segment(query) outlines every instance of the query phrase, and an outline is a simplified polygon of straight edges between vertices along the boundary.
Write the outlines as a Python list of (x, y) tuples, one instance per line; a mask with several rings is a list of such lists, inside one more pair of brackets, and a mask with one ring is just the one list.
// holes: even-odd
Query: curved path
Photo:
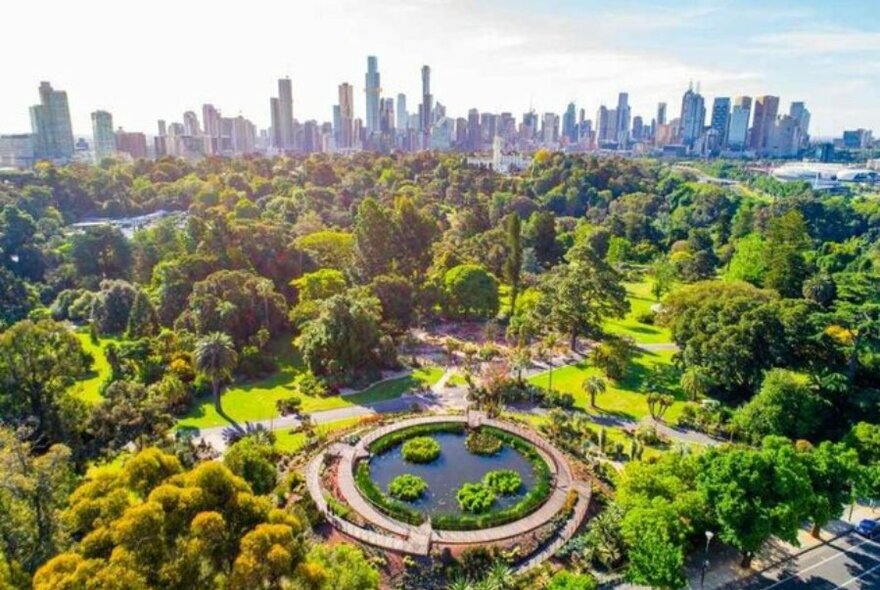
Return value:
[[(402, 421), (376, 429), (365, 436), (353, 447), (341, 444), (334, 445), (311, 461), (307, 475), (308, 488), (318, 507), (338, 529), (357, 539), (383, 548), (426, 556), (433, 542), (439, 545), (455, 545), (496, 543), (523, 536), (547, 524), (563, 509), (569, 493), (573, 488), (579, 495), (573, 512), (564, 526), (556, 532), (551, 542), (516, 569), (520, 571), (531, 568), (550, 556), (570, 538), (580, 525), (586, 513), (591, 493), (589, 487), (574, 481), (569, 465), (563, 454), (533, 432), (511, 423), (489, 419), (483, 413), (471, 412), (466, 415), (425, 416)], [(389, 432), (417, 425), (466, 421), (471, 428), (486, 425), (504, 430), (531, 442), (546, 461), (554, 480), (554, 491), (545, 503), (529, 516), (509, 524), (476, 531), (447, 531), (431, 530), (430, 521), (418, 527), (403, 523), (384, 515), (362, 496), (356, 486), (353, 474), (356, 461), (369, 456), (368, 448), (371, 443)], [(331, 513), (324, 498), (320, 480), (320, 472), (325, 454), (339, 457), (337, 481), (342, 499), (372, 526), (387, 532), (369, 530), (340, 519)]]

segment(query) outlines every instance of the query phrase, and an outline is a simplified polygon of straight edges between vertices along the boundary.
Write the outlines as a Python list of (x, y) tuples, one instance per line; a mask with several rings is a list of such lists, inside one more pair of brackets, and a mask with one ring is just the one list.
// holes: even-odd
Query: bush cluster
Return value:
[(518, 472), (510, 469), (491, 471), (485, 474), (483, 478), (482, 483), (498, 495), (513, 495), (519, 492), (522, 485), (522, 478)]
[(291, 396), (291, 397), (280, 399), (276, 401), (276, 407), (279, 413), (284, 416), (299, 413), (302, 406), (302, 398), (295, 396)]
[(469, 432), (466, 439), (466, 447), (473, 454), (490, 456), (498, 453), (502, 450), (503, 443), (497, 438), (480, 430)]
[(376, 485), (373, 481), (366, 463), (361, 461), (356, 468), (355, 477), (356, 484), (364, 496), (380, 511), (393, 518), (415, 526), (421, 525), (424, 521), (424, 516), (419, 512), (400, 502), (387, 497)]
[(464, 511), (477, 514), (486, 512), (491, 508), (495, 501), (495, 494), (490, 487), (482, 483), (465, 483), (458, 491), (456, 496), (460, 506)]
[(435, 460), (439, 456), (441, 451), (440, 444), (433, 438), (426, 436), (420, 436), (407, 440), (402, 447), (402, 456), (406, 461), (414, 463), (429, 463)]
[(435, 433), (462, 433), (465, 429), (465, 424), (457, 422), (430, 424), (413, 426), (408, 428), (391, 432), (386, 435), (381, 437), (370, 443), (368, 450), (373, 454), (380, 454), (402, 442), (415, 437)]
[(412, 474), (403, 474), (396, 477), (390, 482), (388, 490), (391, 496), (400, 500), (409, 501), (414, 501), (421, 497), (428, 488), (427, 483), (421, 478)]

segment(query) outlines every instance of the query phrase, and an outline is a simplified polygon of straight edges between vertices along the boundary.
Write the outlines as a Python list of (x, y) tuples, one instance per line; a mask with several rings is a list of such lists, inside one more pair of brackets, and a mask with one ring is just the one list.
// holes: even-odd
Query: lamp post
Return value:
[(704, 558), (701, 571), (700, 586), (701, 589), (704, 588), (704, 584), (705, 576), (707, 572), (709, 565), (709, 561), (708, 556), (709, 546), (711, 541), (714, 536), (714, 532), (706, 530), (705, 534), (706, 538), (706, 543), (704, 553)]

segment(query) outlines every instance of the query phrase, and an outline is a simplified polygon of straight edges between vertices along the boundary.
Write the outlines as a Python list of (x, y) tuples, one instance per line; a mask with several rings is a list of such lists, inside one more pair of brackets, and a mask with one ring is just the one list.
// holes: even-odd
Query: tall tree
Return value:
[(395, 227), (392, 217), (386, 209), (372, 198), (368, 197), (362, 201), (358, 207), (354, 225), (354, 248), (357, 266), (364, 278), (368, 280), (376, 276), (389, 273), (397, 246), (395, 242)]
[(796, 209), (792, 209), (783, 215), (771, 220), (766, 242), (767, 270), (764, 279), (764, 286), (776, 290), (785, 297), (797, 298), (801, 296), (802, 287), (808, 273), (804, 252), (809, 248), (811, 241), (803, 215)]
[(506, 235), (507, 256), (504, 266), (504, 272), (505, 278), (510, 285), (510, 316), (512, 317), (516, 311), (516, 304), (520, 289), (521, 271), (523, 260), (523, 251), (521, 231), (521, 219), (517, 213), (511, 213), (505, 221)]
[(221, 386), (222, 380), (229, 377), (237, 362), (237, 355), (232, 340), (227, 334), (219, 332), (212, 332), (202, 337), (197, 341), (195, 351), (195, 362), (197, 370), (205, 375), (211, 381), (215, 408), (218, 413), (222, 413), (221, 396)]

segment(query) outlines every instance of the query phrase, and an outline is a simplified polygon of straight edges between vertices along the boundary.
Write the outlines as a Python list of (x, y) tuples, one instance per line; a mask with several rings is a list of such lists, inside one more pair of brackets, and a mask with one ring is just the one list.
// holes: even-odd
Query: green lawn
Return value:
[[(224, 392), (222, 400), (224, 412), (237, 422), (264, 420), (277, 417), (276, 402), (281, 399), (298, 395), (303, 400), (302, 411), (308, 413), (370, 403), (399, 397), (408, 390), (422, 384), (433, 385), (443, 373), (441, 368), (433, 367), (415, 370), (412, 375), (376, 384), (354, 395), (321, 397), (303, 395), (298, 388), (298, 382), (305, 370), (301, 357), (287, 337), (272, 345), (279, 368), (276, 373), (265, 379), (230, 387)], [(179, 427), (203, 428), (227, 425), (229, 421), (217, 413), (209, 396), (197, 401), (191, 411), (178, 422)]]
[(111, 369), (104, 352), (106, 345), (115, 340), (103, 337), (97, 345), (92, 342), (88, 332), (81, 332), (76, 333), (84, 349), (93, 356), (94, 360), (91, 370), (86, 378), (77, 382), (73, 386), (73, 393), (81, 399), (89, 403), (96, 404), (103, 399), (100, 391), (101, 386), (110, 375)]
[[(601, 371), (584, 362), (555, 369), (552, 374), (552, 384), (554, 391), (571, 393), (575, 398), (577, 406), (592, 414), (607, 414), (638, 421), (649, 414), (646, 396), (649, 391), (649, 380), (655, 377), (654, 367), (669, 366), (665, 381), (657, 390), (674, 395), (677, 401), (664, 416), (665, 421), (674, 422), (683, 407), (686, 396), (679, 386), (677, 372), (670, 363), (674, 351), (639, 351), (633, 358), (624, 378), (617, 382), (606, 379), (607, 391), (597, 397), (597, 408), (591, 408), (587, 394), (582, 390), (582, 384), (586, 377), (593, 375), (603, 376)], [(549, 381), (549, 371), (530, 377), (531, 382), (540, 387), (546, 389)]]
[[(305, 434), (301, 432), (292, 433), (289, 429), (275, 430), (276, 442), (276, 446), (280, 452), (296, 452), (305, 444)], [(334, 431), (344, 429), (358, 424), (361, 419), (359, 416), (354, 418), (348, 418), (319, 425), (315, 428), (319, 433), (327, 435)]]
[(667, 328), (642, 323), (635, 320), (639, 315), (650, 311), (651, 306), (657, 302), (651, 293), (651, 277), (646, 277), (643, 281), (636, 283), (624, 283), (630, 304), (630, 312), (622, 319), (609, 319), (605, 325), (605, 330), (612, 334), (631, 337), (638, 343), (648, 344), (667, 343), (673, 341), (670, 332)]

